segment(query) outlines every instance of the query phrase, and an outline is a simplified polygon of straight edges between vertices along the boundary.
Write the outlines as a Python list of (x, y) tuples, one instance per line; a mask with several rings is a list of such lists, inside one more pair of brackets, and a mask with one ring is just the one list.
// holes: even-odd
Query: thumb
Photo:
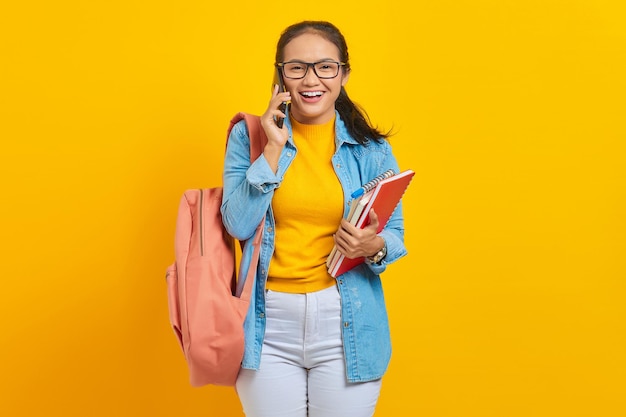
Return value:
[(369, 227), (371, 227), (377, 230), (379, 225), (379, 220), (377, 215), (373, 209), (369, 211), (369, 218), (370, 222), (369, 223)]

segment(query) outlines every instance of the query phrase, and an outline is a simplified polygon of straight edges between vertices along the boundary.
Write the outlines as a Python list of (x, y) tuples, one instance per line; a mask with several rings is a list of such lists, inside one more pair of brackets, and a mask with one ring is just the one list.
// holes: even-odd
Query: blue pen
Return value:
[(389, 169), (376, 177), (355, 191), (351, 194), (351, 198), (357, 198), (368, 192), (374, 188), (379, 182), (392, 176), (395, 175), (393, 169)]

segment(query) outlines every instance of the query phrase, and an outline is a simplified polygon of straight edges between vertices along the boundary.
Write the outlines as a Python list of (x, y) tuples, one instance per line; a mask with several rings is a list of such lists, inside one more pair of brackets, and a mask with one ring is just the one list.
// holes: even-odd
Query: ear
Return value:
[(342, 77), (341, 86), (344, 87), (348, 81), (350, 75), (350, 71), (348, 70), (349, 71), (342, 72)]

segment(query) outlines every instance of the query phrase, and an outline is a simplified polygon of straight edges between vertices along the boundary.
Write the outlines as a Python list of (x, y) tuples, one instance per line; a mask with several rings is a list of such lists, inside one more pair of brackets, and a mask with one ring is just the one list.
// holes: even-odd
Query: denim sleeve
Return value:
[(221, 207), (222, 221), (228, 232), (236, 239), (245, 240), (253, 236), (256, 228), (265, 215), (271, 202), (274, 189), (280, 185), (280, 180), (270, 167), (263, 154), (254, 161), (250, 162), (250, 142), (245, 121), (241, 121), (232, 128), (228, 141), (224, 164), (223, 179), (223, 198)]
[[(407, 250), (404, 243), (404, 226), (402, 202), (399, 203), (385, 227), (379, 234), (385, 241), (387, 249), (387, 254), (380, 264), (370, 264), (369, 266), (375, 274), (380, 274), (385, 271), (387, 265), (396, 261), (407, 254)], [(391, 150), (390, 146), (386, 144), (386, 156), (384, 159), (383, 167), (379, 168), (381, 172), (391, 168), (396, 172), (400, 172), (397, 161)]]

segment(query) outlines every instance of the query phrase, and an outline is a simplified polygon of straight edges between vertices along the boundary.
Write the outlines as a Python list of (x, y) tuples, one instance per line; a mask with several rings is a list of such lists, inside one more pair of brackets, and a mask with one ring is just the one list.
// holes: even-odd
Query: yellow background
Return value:
[(275, 43), (282, 28), (300, 19), (327, 19), (339, 25), (349, 41), (353, 72), (347, 90), (382, 128), (396, 128), (392, 140), (402, 168), (413, 168), (417, 174), (405, 201), (408, 255), (383, 275), (392, 327), (394, 353), (376, 416), (481, 417), (614, 417), (626, 415), (626, 163), (625, 99), (626, 95), (626, 10), (622, 0), (486, 0), (297, 2), (123, 1), (61, 1), (6, 2), (0, 8), (1, 247), (3, 274), (0, 295), (0, 416), (242, 416), (232, 388), (188, 386), (187, 370), (167, 318), (164, 270), (173, 260), (174, 223), (179, 197), (186, 188), (220, 185), (225, 134), (229, 118), (237, 111), (262, 112), (268, 100)]

